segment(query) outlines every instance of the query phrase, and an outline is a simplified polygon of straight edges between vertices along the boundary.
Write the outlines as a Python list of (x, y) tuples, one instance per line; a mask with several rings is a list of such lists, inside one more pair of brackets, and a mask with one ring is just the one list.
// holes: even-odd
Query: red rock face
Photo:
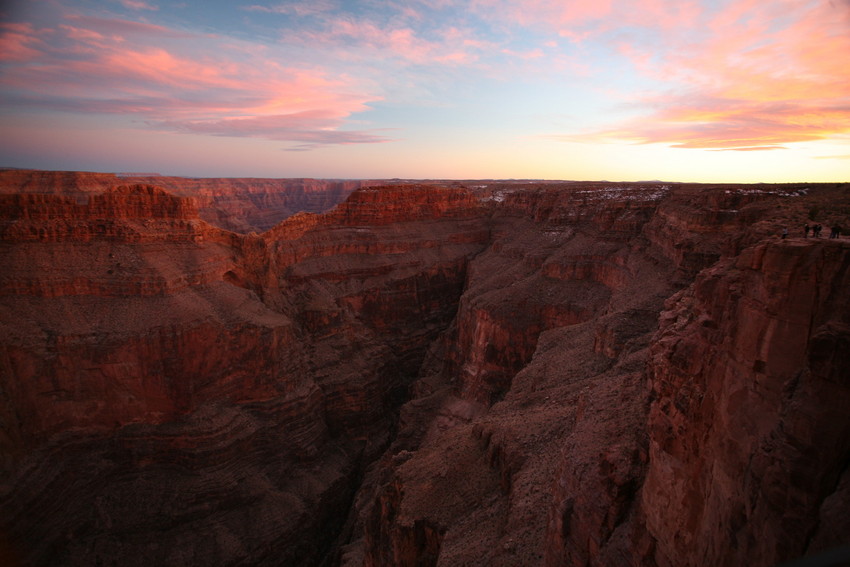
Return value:
[[(850, 399), (850, 348), (850, 247), (846, 243), (809, 240), (761, 244), (702, 273), (693, 287), (670, 300), (653, 353), (650, 378), (654, 400), (649, 416), (650, 464), (642, 500), (649, 530), (655, 535), (659, 565), (736, 564), (772, 565), (779, 561), (846, 542), (847, 529), (841, 538), (824, 509), (825, 502), (842, 498), (835, 492), (845, 468), (850, 428), (845, 411)], [(827, 514), (835, 516), (837, 501)], [(844, 516), (850, 509), (843, 498)]]
[[(327, 565), (569, 565), (768, 564), (847, 541), (846, 406), (848, 248), (841, 242), (765, 239), (784, 224), (801, 225), (816, 209), (835, 222), (850, 209), (846, 188), (642, 186), (599, 184), (365, 187), (327, 214), (299, 213), (259, 235), (233, 233), (205, 222), (246, 229), (263, 207), (277, 210), (265, 181), (247, 179), (237, 192), (220, 181), (161, 179), (181, 189), (96, 174), (2, 173), (0, 236), (0, 492), (0, 558), (36, 564)], [(300, 179), (302, 194), (325, 190)]]
[(356, 192), (350, 201), (320, 217), (298, 216), (278, 226), (267, 234), (279, 278), (277, 284), (298, 312), (298, 318), (316, 339), (313, 361), (328, 402), (327, 417), (334, 431), (345, 430), (357, 437), (366, 437), (367, 430), (383, 440), (388, 432), (374, 433), (374, 425), (384, 426), (391, 407), (398, 404), (416, 375), (427, 345), (449, 324), (463, 288), (468, 260), (482, 249), (490, 235), (483, 224), (478, 202), (467, 190), (414, 187), (376, 188)]
[[(640, 368), (635, 360), (645, 350), (647, 334), (654, 328), (656, 310), (671, 289), (672, 264), (659, 265), (642, 251), (641, 225), (635, 218), (649, 219), (657, 202), (646, 200), (642, 206), (626, 207), (619, 201), (611, 208), (601, 199), (578, 214), (570, 191), (545, 189), (506, 195), (493, 224), (493, 244), (472, 261), (455, 322), (437, 343), (417, 385), (420, 396), (402, 409), (403, 427), (384, 464), (386, 479), (375, 488), (375, 504), (363, 506), (364, 541), (346, 547), (347, 564), (413, 564), (417, 557), (429, 564), (579, 564), (607, 553), (612, 557), (631, 557), (630, 518), (646, 459), (640, 431), (645, 419)], [(411, 540), (421, 542), (418, 555), (410, 556)], [(624, 350), (629, 363), (614, 364)], [(389, 556), (384, 550), (409, 550)], [(438, 559), (434, 558), (434, 543), (439, 543)]]
[[(472, 261), (455, 323), (435, 346), (415, 388), (419, 396), (402, 409), (402, 429), (381, 463), (381, 476), (365, 483), (364, 493), (374, 495), (362, 505), (363, 542), (352, 541), (343, 552), (343, 565), (377, 564), (468, 564), (623, 565), (706, 564), (699, 548), (669, 543), (701, 539), (714, 528), (687, 523), (693, 511), (690, 501), (671, 509), (667, 500), (646, 497), (648, 488), (663, 493), (673, 480), (665, 477), (653, 488), (646, 476), (655, 464), (653, 419), (648, 411), (653, 394), (647, 383), (647, 363), (664, 341), (651, 342), (663, 302), (699, 270), (725, 255), (737, 255), (750, 241), (762, 239), (772, 215), (803, 215), (812, 205), (803, 201), (786, 210), (787, 197), (749, 192), (727, 211), (740, 189), (725, 187), (694, 202), (692, 188), (679, 188), (661, 197), (647, 191), (645, 204), (638, 208), (600, 196), (574, 208), (577, 191), (533, 190), (503, 195), (493, 227), (493, 244)], [(772, 558), (780, 561), (848, 540), (843, 520), (836, 521), (847, 501), (846, 483), (823, 501), (833, 525), (809, 545), (783, 549)], [(713, 476), (705, 461), (695, 458), (680, 474)], [(719, 507), (725, 515), (746, 501), (744, 488)], [(782, 340), (805, 352), (807, 335), (785, 335)], [(716, 547), (728, 554), (737, 545), (716, 531)], [(696, 414), (682, 421), (695, 428), (713, 427)], [(682, 355), (691, 364), (706, 364), (701, 351)], [(788, 291), (772, 285), (766, 295), (782, 299)], [(703, 219), (670, 227), (670, 217)], [(708, 291), (705, 296), (725, 306), (729, 298)], [(580, 316), (546, 319), (551, 312), (584, 313)], [(765, 527), (765, 516), (752, 516), (757, 533)], [(825, 451), (840, 460), (846, 449), (831, 447)], [(846, 314), (845, 299), (837, 299), (832, 309)], [(716, 332), (718, 337), (730, 337), (731, 328)], [(682, 552), (669, 559), (668, 545)], [(835, 360), (834, 347), (828, 347), (826, 359)], [(692, 393), (686, 390), (677, 400), (690, 400)], [(718, 565), (733, 555), (716, 555)], [(814, 506), (800, 514), (817, 516)], [(411, 540), (420, 544), (412, 558)], [(740, 334), (748, 338), (753, 331), (745, 327)], [(772, 544), (783, 536), (771, 531)], [(755, 550), (741, 563), (759, 557)], [(825, 420), (842, 420), (827, 412)], [(837, 463), (818, 463), (828, 470)], [(386, 550), (408, 550), (388, 556)], [(435, 560), (433, 545), (441, 546)], [(841, 402), (830, 411), (841, 412)], [(785, 476), (783, 486), (794, 483)]]
[[(61, 195), (5, 195), (12, 204), (1, 226), (3, 265), (13, 267), (0, 277), (3, 341), (3, 439), (9, 481), (0, 493), (5, 519), (24, 542), (16, 551), (33, 563), (72, 564), (102, 561), (210, 564), (240, 560), (262, 562), (269, 552), (285, 563), (314, 562), (325, 551), (344, 516), (361, 458), (372, 459), (388, 440), (393, 415), (417, 369), (426, 346), (449, 322), (462, 289), (468, 257), (479, 251), (488, 235), (476, 213), (477, 201), (462, 192), (398, 189), (383, 195), (398, 207), (380, 222), (379, 195), (370, 212), (339, 209), (342, 225), (326, 220), (314, 227), (301, 227), (293, 239), (241, 236), (206, 225), (188, 200), (148, 186), (134, 186), (92, 195), (80, 202)], [(61, 494), (70, 511), (45, 521), (29, 514), (38, 501)], [(170, 484), (196, 497), (175, 500)], [(182, 527), (154, 538), (164, 524)], [(210, 542), (191, 536), (213, 530)], [(114, 535), (131, 533), (135, 544)], [(72, 544), (59, 542), (73, 532)], [(141, 501), (125, 495), (146, 494)]]
[(91, 194), (98, 194), (120, 185), (153, 185), (161, 187), (176, 196), (189, 197), (198, 209), (200, 218), (216, 226), (240, 233), (259, 232), (267, 230), (295, 213), (302, 211), (317, 213), (326, 211), (343, 201), (353, 190), (372, 183), (361, 180), (272, 179), (210, 178), (184, 178), (138, 174), (115, 175), (102, 173), (19, 170), (0, 170), (0, 193), (57, 193), (82, 199)]
[(201, 218), (214, 225), (241, 233), (266, 231), (281, 221), (300, 211), (319, 213), (329, 210), (346, 199), (353, 191), (371, 183), (361, 180), (275, 179), (244, 179), (236, 178), (214, 179), (191, 179), (170, 177), (136, 178), (124, 178), (125, 181), (157, 184), (178, 195), (190, 197), (197, 203)]
[[(202, 392), (212, 383), (229, 381), (227, 369), (257, 342), (276, 352), (292, 340), (293, 332), (288, 318), (270, 312), (247, 315), (233, 311), (211, 318), (208, 303), (219, 304), (223, 309), (249, 299), (249, 292), (226, 284), (221, 278), (235, 263), (227, 244), (231, 236), (198, 220), (195, 208), (187, 201), (152, 186), (119, 187), (90, 197), (83, 205), (59, 195), (14, 195), (2, 228), (4, 265), (12, 267), (1, 276), (8, 370), (17, 379), (9, 382), (6, 390), (20, 408), (18, 417), (10, 421), (22, 439), (43, 439), (67, 428), (102, 425), (112, 427), (138, 421), (155, 422), (169, 419), (207, 399)], [(251, 374), (272, 376), (281, 372), (259, 358)], [(250, 399), (269, 385), (256, 384), (231, 394)], [(206, 344), (218, 342), (222, 347), (207, 353)]]

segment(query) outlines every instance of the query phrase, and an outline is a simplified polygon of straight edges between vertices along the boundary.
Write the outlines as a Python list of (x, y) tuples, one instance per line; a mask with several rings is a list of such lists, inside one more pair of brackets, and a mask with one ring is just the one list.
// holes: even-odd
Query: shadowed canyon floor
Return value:
[[(0, 562), (10, 565), (548, 565), (770, 565), (850, 544), (850, 238), (828, 239), (833, 224), (850, 228), (850, 186), (467, 182), (387, 185), (307, 180), (202, 180), (0, 170)], [(805, 223), (824, 225), (821, 238), (803, 237)]]

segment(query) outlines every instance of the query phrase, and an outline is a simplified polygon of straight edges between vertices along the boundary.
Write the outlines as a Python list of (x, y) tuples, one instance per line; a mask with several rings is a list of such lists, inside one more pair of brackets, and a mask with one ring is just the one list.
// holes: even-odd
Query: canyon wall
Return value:
[(351, 192), (360, 187), (375, 184), (365, 180), (281, 179), (246, 178), (190, 178), (143, 174), (113, 174), (105, 173), (0, 169), (0, 194), (31, 193), (53, 193), (62, 194), (83, 202), (92, 194), (98, 194), (120, 185), (152, 185), (160, 187), (177, 196), (190, 197), (198, 210), (199, 217), (213, 225), (240, 233), (262, 232), (298, 212), (320, 213), (328, 210), (346, 199)]
[[(850, 193), (830, 189), (813, 196), (798, 187), (771, 188), (633, 187), (623, 188), (524, 188), (493, 193), (492, 244), (473, 260), (455, 321), (432, 347), (413, 390), (413, 399), (402, 408), (399, 435), (363, 483), (352, 520), (354, 537), (340, 550), (342, 565), (680, 565), (731, 564), (767, 565), (847, 544), (847, 419), (842, 416), (849, 385), (846, 362), (847, 245), (839, 241), (793, 239), (779, 242), (781, 226), (801, 227), (815, 206), (828, 207), (840, 223), (850, 211)], [(729, 274), (736, 263), (750, 263), (761, 247), (770, 246), (775, 258), (767, 264), (804, 262), (808, 269), (784, 273), (782, 279), (748, 287), (760, 302), (718, 328), (709, 325), (700, 350), (682, 351), (680, 364), (691, 364), (675, 380), (665, 377), (662, 363), (681, 334), (667, 326), (672, 312), (706, 333), (692, 303), (670, 304), (699, 290), (701, 299), (716, 311), (735, 310), (733, 298), (703, 284), (712, 274)], [(743, 352), (762, 339), (772, 343), (736, 374), (791, 388), (788, 380), (812, 366), (800, 353), (817, 352), (819, 371), (829, 373), (831, 384), (814, 386), (816, 397), (802, 389), (795, 401), (757, 405), (754, 419), (734, 386), (710, 403), (730, 405), (722, 416), (696, 411), (677, 417), (673, 427), (659, 428), (659, 412), (703, 400), (692, 382), (716, 383), (713, 352)], [(782, 332), (762, 328), (753, 315), (796, 305), (796, 317), (812, 327)], [(720, 422), (759, 419), (775, 424), (770, 436), (748, 441), (740, 428), (723, 431)], [(730, 463), (713, 451), (708, 431), (741, 446)], [(670, 444), (689, 443), (685, 456), (662, 452)], [(769, 481), (740, 481), (745, 467), (751, 480), (771, 470)], [(768, 270), (755, 262), (752, 273)], [(797, 475), (808, 479), (797, 489)]]
[(488, 236), (475, 199), (465, 192), (396, 188), (366, 197), (397, 204), (397, 211), (342, 206), (332, 219), (304, 227), (300, 216), (278, 230), (294, 233), (289, 239), (230, 233), (201, 221), (193, 200), (171, 195), (159, 187), (119, 186), (91, 196), (83, 203), (58, 194), (3, 195), (2, 264), (11, 267), (0, 276), (2, 324), (2, 484), (1, 493), (5, 554), (26, 564), (225, 564), (239, 560), (254, 564), (314, 564), (326, 553), (344, 519), (362, 467), (382, 450), (392, 433), (395, 412), (417, 370), (424, 348), (449, 321), (463, 286), (467, 260), (481, 249)]
[(850, 396), (850, 242), (799, 241), (762, 243), (701, 273), (694, 285), (670, 299), (662, 315), (660, 332), (652, 348), (649, 375), (652, 403), (649, 415), (650, 461), (642, 498), (648, 529), (657, 539), (657, 560), (660, 565), (746, 564), (772, 565), (786, 559), (848, 543), (850, 503), (846, 491), (850, 445), (850, 422), (846, 415)]
[[(797, 228), (815, 215), (824, 223), (850, 221), (848, 186), (698, 186), (657, 184), (460, 184), (363, 187), (327, 213), (300, 212), (258, 235), (228, 231), (253, 215), (215, 199), (217, 181), (177, 179), (172, 187), (94, 174), (4, 173), (0, 212), (0, 407), (0, 559), (9, 565), (146, 564), (219, 565), (636, 565), (769, 564), (850, 543), (847, 425), (850, 249), (845, 240), (796, 238)], [(783, 225), (794, 230), (791, 240), (777, 238)]]

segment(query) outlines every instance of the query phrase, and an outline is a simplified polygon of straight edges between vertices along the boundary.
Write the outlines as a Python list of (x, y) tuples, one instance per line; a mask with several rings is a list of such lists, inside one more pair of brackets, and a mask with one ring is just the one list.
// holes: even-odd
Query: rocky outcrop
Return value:
[(202, 218), (211, 224), (242, 233), (266, 231), (285, 219), (299, 212), (319, 213), (327, 211), (343, 201), (356, 189), (373, 183), (363, 180), (282, 179), (234, 178), (183, 178), (158, 176), (153, 178), (122, 177), (126, 181), (157, 184), (178, 195), (190, 197), (197, 203)]
[(0, 204), (6, 212), (0, 226), (0, 237), (6, 242), (89, 242), (93, 240), (112, 240), (120, 242), (130, 242), (144, 240), (195, 241), (204, 239), (204, 227), (200, 226), (197, 210), (190, 200), (174, 196), (155, 186), (138, 185), (134, 186), (119, 186), (78, 199), (71, 196), (48, 194), (28, 194), (0, 195)]
[(468, 279), (453, 325), (436, 341), (415, 388), (419, 395), (403, 408), (400, 433), (375, 472), (374, 500), (364, 502), (361, 515), (363, 542), (348, 544), (343, 565), (414, 565), (417, 558), (427, 565), (581, 564), (605, 553), (614, 558), (630, 556), (631, 519), (646, 460), (646, 439), (640, 432), (646, 416), (642, 392), (642, 360), (662, 302), (673, 290), (670, 277), (675, 267), (646, 253), (641, 231), (661, 197), (656, 191), (638, 190), (646, 198), (628, 207), (618, 200), (613, 206), (601, 197), (591, 203), (583, 188), (543, 188), (496, 194), (492, 244), (469, 264)]
[[(494, 208), (492, 245), (470, 264), (468, 280), (454, 323), (434, 346), (415, 386), (416, 398), (403, 408), (400, 434), (364, 485), (355, 531), (365, 535), (344, 548), (342, 565), (463, 565), (645, 565), (713, 562), (682, 543), (680, 556), (667, 557), (669, 542), (693, 541), (714, 527), (688, 525), (689, 501), (672, 513), (667, 501), (648, 495), (650, 490), (664, 491), (672, 480), (666, 477), (644, 488), (648, 473), (654, 467), (653, 390), (647, 386), (647, 371), (664, 341), (652, 342), (659, 314), (666, 300), (705, 267), (725, 256), (732, 258), (791, 218), (804, 219), (812, 204), (795, 188), (739, 194), (739, 187), (704, 188), (704, 211), (692, 187), (638, 191), (646, 197), (641, 206), (626, 206), (607, 191), (574, 206), (587, 189), (546, 187), (490, 193)], [(840, 512), (846, 504), (846, 491), (840, 487), (821, 500), (831, 523), (816, 520), (818, 504), (801, 513), (828, 535), (811, 538), (813, 543), (771, 556), (776, 562), (847, 541)], [(681, 472), (685, 479), (713, 473), (706, 463), (698, 461)], [(840, 471), (845, 450), (824, 449), (834, 459), (825, 465)], [(703, 365), (706, 357), (700, 352), (684, 354), (684, 360)], [(695, 214), (699, 222), (672, 224), (670, 219)], [(712, 423), (694, 415), (683, 421), (711, 428)], [(783, 335), (804, 350), (808, 337)], [(737, 543), (720, 538), (718, 549), (735, 550)], [(728, 299), (708, 290), (705, 295), (723, 306)], [(840, 215), (842, 196), (831, 193), (832, 205)], [(765, 295), (783, 297), (786, 291), (771, 285)], [(843, 300), (820, 309), (847, 311)], [(731, 494), (723, 514), (741, 504)], [(713, 330), (717, 337), (730, 337), (731, 329)], [(736, 558), (755, 561), (758, 552)], [(725, 274), (726, 263), (714, 268)], [(661, 473), (670, 469), (660, 460)], [(689, 401), (690, 389), (680, 396)]]
[[(661, 204), (656, 213), (645, 228), (644, 233), (651, 243), (667, 258), (673, 261), (677, 268), (676, 278), (679, 284), (688, 285), (699, 271), (713, 264), (722, 257), (737, 255), (744, 248), (766, 238), (779, 236), (782, 228), (792, 229), (794, 235), (800, 234), (804, 223), (822, 219), (810, 218), (822, 202), (836, 197), (842, 201), (839, 187), (832, 190), (832, 196), (825, 199), (809, 196), (810, 187), (803, 185), (761, 185), (755, 186), (741, 186), (685, 185), (677, 187)], [(825, 193), (828, 188), (817, 188)]]
[[(627, 201), (609, 198), (586, 189), (563, 190), (555, 187), (537, 190), (525, 189), (506, 193), (494, 218), (492, 245), (471, 265), (469, 283), (460, 304), (453, 333), (444, 339), (448, 342), (445, 372), (455, 377), (463, 396), (484, 403), (498, 401), (510, 389), (513, 376), (527, 365), (534, 355), (540, 334), (547, 330), (574, 325), (598, 317), (611, 308), (616, 292), (626, 287), (638, 273), (663, 272), (664, 268), (653, 264), (633, 243), (657, 206), (664, 191), (644, 189), (624, 191)], [(647, 288), (654, 292), (655, 278), (647, 278)]]
[(4, 485), (13, 484), (15, 491), (2, 490), (3, 522), (23, 564), (45, 565), (120, 564), (124, 565), (175, 564), (197, 565), (242, 562), (259, 565), (316, 563), (347, 506), (355, 473), (351, 456), (354, 446), (328, 442), (321, 419), (321, 397), (317, 391), (305, 391), (281, 401), (233, 405), (222, 402), (203, 406), (179, 419), (162, 425), (143, 423), (126, 426), (111, 435), (95, 435), (90, 429), (68, 432), (28, 455)]
[[(201, 222), (191, 202), (152, 186), (122, 186), (91, 196), (81, 205), (62, 195), (2, 195), (9, 205), (1, 224), (3, 264), (11, 268), (0, 275), (5, 353), (5, 394), (13, 399), (17, 415), (6, 421), (21, 439), (38, 440), (69, 428), (95, 426), (113, 427), (134, 422), (162, 422), (209, 399), (224, 395), (253, 400), (262, 391), (277, 392), (278, 386), (269, 385), (283, 372), (280, 363), (257, 357), (242, 368), (234, 368), (234, 360), (244, 360), (258, 346), (276, 352), (292, 342), (294, 330), (288, 317), (263, 306), (252, 291), (227, 280), (239, 264), (246, 262), (252, 239), (245, 237), (242, 246), (232, 246), (237, 237)], [(232, 385), (233, 372), (266, 378)], [(257, 304), (254, 310), (233, 309), (244, 302)], [(218, 349), (206, 350), (209, 343), (219, 343)]]
[(356, 192), (349, 201), (325, 215), (294, 217), (263, 236), (268, 240), (280, 287), (298, 314), (297, 319), (313, 337), (311, 363), (329, 402), (327, 410), (331, 427), (367, 438), (365, 427), (370, 425), (371, 441), (386, 440), (386, 417), (406, 396), (408, 386), (416, 376), (427, 347), (450, 322), (463, 289), (469, 259), (480, 252), (489, 237), (477, 200), (466, 190), (411, 186), (378, 189), (368, 188)]
[(50, 171), (19, 169), (0, 169), (0, 193), (6, 194), (27, 193), (51, 193), (71, 195), (78, 193), (100, 193), (122, 183), (116, 175), (107, 173), (67, 171)]
[(331, 209), (356, 189), (373, 183), (363, 180), (277, 179), (247, 178), (189, 178), (142, 174), (115, 174), (84, 172), (45, 171), (10, 169), (0, 169), (0, 194), (59, 194), (84, 201), (88, 195), (103, 193), (119, 185), (151, 185), (163, 188), (173, 195), (191, 198), (200, 218), (215, 226), (239, 233), (259, 232), (267, 230), (283, 220), (299, 212), (320, 213)]
[(692, 287), (669, 300), (652, 353), (649, 382), (653, 401), (649, 418), (650, 462), (642, 499), (648, 528), (656, 540), (656, 559), (659, 565), (739, 564), (768, 565), (847, 542), (846, 522), (835, 519), (850, 512), (850, 503), (836, 494), (850, 456), (850, 428), (845, 409), (850, 401), (850, 246), (845, 242), (807, 241), (760, 244), (703, 272)]
[[(0, 252), (8, 269), (0, 279), (3, 341), (0, 418), (4, 425), (0, 507), (16, 553), (34, 564), (139, 563), (225, 564), (236, 560), (259, 564), (315, 564), (332, 543), (366, 459), (371, 461), (390, 439), (396, 406), (403, 400), (428, 343), (447, 325), (463, 287), (467, 260), (480, 250), (488, 236), (474, 198), (462, 191), (416, 188), (369, 193), (370, 213), (341, 207), (333, 244), (328, 241), (328, 219), (291, 237), (242, 236), (214, 228), (199, 219), (191, 202), (155, 187), (134, 186), (93, 194), (80, 203), (61, 195), (10, 196)], [(48, 503), (62, 501), (68, 512), (59, 514)], [(399, 208), (385, 211), (381, 197)]]
[(847, 543), (846, 405), (848, 248), (843, 241), (778, 239), (779, 228), (807, 221), (846, 222), (850, 199), (845, 187), (754, 187), (581, 183), (401, 185), (361, 188), (328, 213), (296, 213), (262, 234), (239, 234), (206, 223), (204, 180), (185, 180), (193, 195), (127, 178), (112, 184), (94, 174), (51, 174), (53, 189), (38, 191), (36, 173), (4, 173), (4, 188), (0, 226), (0, 468), (0, 560), (33, 564), (334, 565), (582, 565), (767, 564)]

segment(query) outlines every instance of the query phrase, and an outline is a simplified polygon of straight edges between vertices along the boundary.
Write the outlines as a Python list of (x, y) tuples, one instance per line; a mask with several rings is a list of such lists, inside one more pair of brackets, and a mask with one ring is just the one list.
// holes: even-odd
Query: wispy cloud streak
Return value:
[[(0, 83), (7, 94), (7, 103), (78, 112), (134, 115), (158, 129), (223, 136), (255, 137), (302, 143), (306, 141), (313, 145), (371, 143), (388, 140), (377, 133), (343, 130), (349, 116), (369, 109), (368, 104), (381, 99), (351, 77), (335, 74), (316, 67), (285, 66), (268, 57), (239, 57), (230, 40), (186, 32), (152, 24), (116, 19), (75, 16), (50, 29), (37, 30), (29, 24), (5, 24), (0, 35), (0, 60), (4, 65)], [(251, 46), (245, 50), (252, 56), (265, 49)]]
[[(126, 0), (44, 0), (15, 3), (0, 22), (0, 113), (7, 118), (7, 140), (28, 132), (27, 121), (40, 125), (39, 139), (48, 139), (58, 121), (86, 128), (93, 141), (120, 138), (128, 126), (168, 147), (248, 148), (278, 161), (280, 148), (296, 152), (337, 145), (333, 151), (299, 156), (300, 165), (313, 159), (317, 169), (350, 159), (356, 170), (370, 160), (376, 171), (386, 169), (386, 150), (422, 170), (423, 163), (460, 168), (511, 161), (519, 171), (534, 175), (573, 175), (569, 164), (587, 167), (637, 161), (598, 156), (679, 155), (667, 162), (705, 164), (740, 163), (743, 151), (754, 162), (818, 168), (833, 177), (843, 166), (850, 133), (850, 0), (367, 0), (252, 0), (245, 2)], [(574, 142), (575, 158), (561, 159), (563, 147), (550, 140)], [(400, 142), (369, 152), (378, 142)]]
[(121, 4), (125, 7), (132, 10), (145, 10), (154, 11), (159, 10), (157, 6), (144, 1), (136, 0), (121, 0)]
[[(620, 95), (629, 103), (624, 105), (640, 115), (605, 128), (553, 138), (594, 142), (619, 140), (638, 143), (662, 143), (678, 148), (772, 149), (783, 144), (818, 140), (850, 132), (850, 78), (843, 53), (850, 53), (850, 4), (819, 0), (763, 2), (747, 0), (728, 3), (714, 13), (705, 13), (684, 30), (673, 26), (677, 19), (661, 20), (646, 40), (647, 28), (620, 32), (613, 43), (620, 54), (630, 60), (635, 69), (664, 88), (657, 91)], [(658, 0), (648, 3), (657, 6), (664, 3)], [(691, 20), (683, 15), (682, 22)]]

